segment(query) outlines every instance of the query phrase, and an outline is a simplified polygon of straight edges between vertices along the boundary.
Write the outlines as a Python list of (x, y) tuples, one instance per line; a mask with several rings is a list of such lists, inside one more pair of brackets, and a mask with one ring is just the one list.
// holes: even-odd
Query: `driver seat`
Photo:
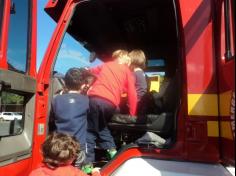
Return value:
[(145, 102), (144, 106), (146, 105), (150, 106), (149, 112), (144, 113), (143, 112), (141, 116), (133, 117), (127, 114), (115, 114), (112, 118), (108, 125), (112, 130), (129, 132), (133, 131), (133, 132), (137, 131), (144, 132), (153, 132), (163, 137), (168, 137), (172, 136), (175, 129), (175, 124), (177, 113), (179, 101), (179, 94), (178, 87), (179, 89), (178, 82), (179, 84), (178, 78), (178, 74), (164, 82), (160, 88), (160, 93), (154, 92), (149, 92), (153, 100), (149, 99)]

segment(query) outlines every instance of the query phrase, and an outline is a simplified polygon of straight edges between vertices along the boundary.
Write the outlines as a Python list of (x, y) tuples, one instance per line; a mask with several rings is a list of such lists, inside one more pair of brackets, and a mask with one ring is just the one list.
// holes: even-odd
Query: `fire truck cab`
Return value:
[[(143, 123), (113, 119), (108, 124), (119, 150), (115, 158), (107, 162), (103, 162), (103, 157), (98, 156), (103, 152), (98, 149), (97, 163), (101, 167), (101, 175), (108, 176), (134, 175), (163, 176), (181, 175), (192, 176), (200, 175), (231, 176), (235, 167), (235, 44), (235, 0), (150, 0), (146, 1), (128, 0), (49, 0), (45, 8), (46, 12), (57, 24), (38, 72), (36, 72), (37, 6), (37, 0), (0, 0), (0, 112), (17, 112), (22, 114), (22, 118), (8, 121), (0, 120), (0, 176), (26, 176), (41, 163), (40, 146), (47, 136), (49, 128), (49, 116), (51, 105), (51, 101), (56, 92), (64, 86), (59, 75), (64, 74), (70, 67), (92, 67), (110, 60), (112, 52), (117, 49), (125, 49), (129, 51), (136, 49), (142, 49), (146, 55), (147, 61), (145, 70), (149, 91), (154, 91), (161, 95), (162, 106), (159, 110), (155, 102), (155, 98), (151, 97), (149, 104), (153, 105), (150, 112), (146, 114), (147, 120)], [(141, 141), (142, 137), (149, 134), (153, 134), (157, 140)]]

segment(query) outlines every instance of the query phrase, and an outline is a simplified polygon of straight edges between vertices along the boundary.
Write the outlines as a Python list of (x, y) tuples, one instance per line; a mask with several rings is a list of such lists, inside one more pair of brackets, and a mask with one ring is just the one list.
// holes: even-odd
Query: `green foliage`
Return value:
[(23, 104), (24, 100), (24, 97), (13, 93), (6, 92), (2, 92), (2, 94), (1, 98), (2, 104)]

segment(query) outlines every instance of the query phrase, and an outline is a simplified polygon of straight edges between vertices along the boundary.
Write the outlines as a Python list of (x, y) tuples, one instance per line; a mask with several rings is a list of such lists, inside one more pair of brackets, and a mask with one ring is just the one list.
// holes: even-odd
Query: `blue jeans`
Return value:
[(87, 163), (91, 163), (95, 161), (95, 152), (94, 150), (96, 145), (96, 141), (98, 138), (99, 142), (99, 146), (103, 149), (105, 150), (109, 149), (116, 148), (116, 144), (115, 146), (114, 140), (107, 126), (107, 121), (108, 123), (116, 110), (116, 108), (113, 104), (106, 100), (102, 98), (96, 97), (90, 97), (90, 111), (88, 115), (88, 128), (86, 140), (87, 146), (86, 157), (86, 161)]

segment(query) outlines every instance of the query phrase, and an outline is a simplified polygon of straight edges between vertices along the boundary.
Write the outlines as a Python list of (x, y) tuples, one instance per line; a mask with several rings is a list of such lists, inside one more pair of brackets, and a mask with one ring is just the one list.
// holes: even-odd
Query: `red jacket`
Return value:
[[(31, 172), (32, 173), (28, 176), (88, 176), (88, 175), (84, 173), (80, 170), (70, 165), (68, 166), (62, 166), (55, 169), (51, 169), (45, 166), (40, 167), (37, 169)], [(100, 176), (100, 173), (96, 172), (91, 176)]]
[(137, 101), (137, 96), (134, 77), (128, 66), (123, 64), (120, 64), (116, 61), (111, 61), (109, 62), (103, 64), (103, 65), (93, 68), (90, 69), (93, 73), (97, 75), (97, 79), (88, 92), (89, 97), (90, 96), (96, 96), (101, 97), (109, 101), (115, 105), (115, 106), (119, 106), (122, 93), (126, 92), (128, 96), (128, 101), (131, 115), (135, 115), (136, 113)]

